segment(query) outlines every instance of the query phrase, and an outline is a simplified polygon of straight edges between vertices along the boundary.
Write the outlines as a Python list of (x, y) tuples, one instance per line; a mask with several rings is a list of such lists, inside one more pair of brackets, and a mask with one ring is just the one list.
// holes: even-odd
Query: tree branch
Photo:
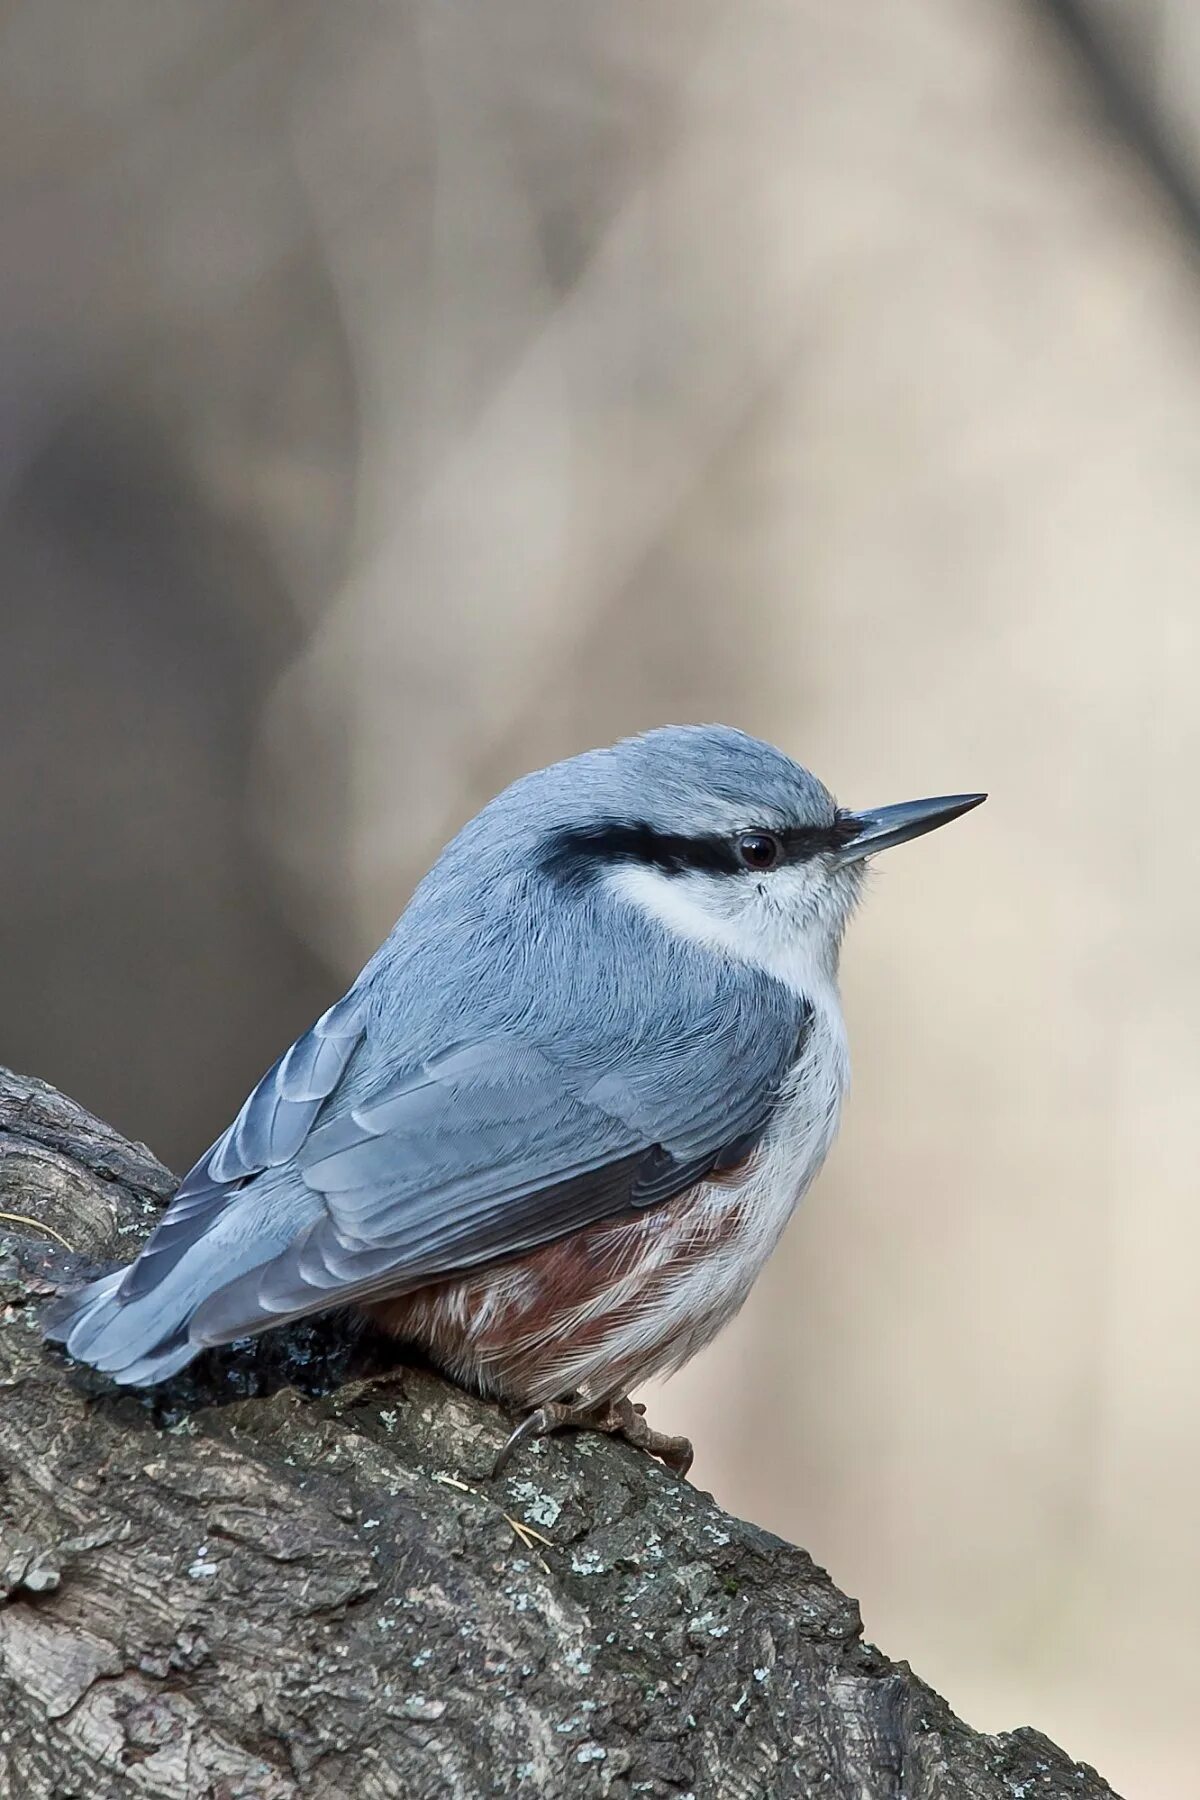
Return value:
[(821, 1796), (823, 1800), (1099, 1800), (1110, 1788), (1032, 1730), (990, 1738), (968, 1730), (916, 1676), (862, 1641), (859, 1611), (800, 1550), (722, 1513), (710, 1499), (623, 1445), (581, 1436), (538, 1446), (497, 1483), (486, 1472), (509, 1427), (500, 1413), (420, 1369), (380, 1369), (377, 1345), (335, 1319), (208, 1357), (162, 1391), (124, 1394), (40, 1344), (40, 1301), (96, 1265), (130, 1256), (174, 1185), (168, 1170), (50, 1088), (0, 1071), (0, 1214), (0, 1275), (0, 1800), (137, 1793), (169, 1800), (459, 1796)]

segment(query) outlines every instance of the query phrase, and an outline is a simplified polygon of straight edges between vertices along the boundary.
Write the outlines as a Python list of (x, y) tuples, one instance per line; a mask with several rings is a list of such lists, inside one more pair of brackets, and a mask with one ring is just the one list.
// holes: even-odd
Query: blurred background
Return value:
[(1200, 260), (1200, 16), (1191, 0), (866, 0), (610, 0), (583, 8), (556, 1), (11, 0), (0, 7), (0, 757), (0, 1058), (61, 1085), (182, 1168), (206, 1145), (277, 1050), (342, 990), (442, 841), (500, 784), (533, 765), (663, 720), (727, 720), (780, 742), (855, 805), (986, 786), (984, 812), (882, 862), (844, 958), (856, 1084), (836, 1154), (735, 1328), (652, 1402), (655, 1423), (698, 1439), (696, 1477), (726, 1504), (804, 1543), (862, 1603), (869, 1636), (912, 1663), (980, 1727), (1036, 1723), (1138, 1800), (1193, 1793), (1200, 1759), (1200, 1329), (1195, 1121), (1200, 1078), (1197, 833), (1190, 826), (1200, 738)]

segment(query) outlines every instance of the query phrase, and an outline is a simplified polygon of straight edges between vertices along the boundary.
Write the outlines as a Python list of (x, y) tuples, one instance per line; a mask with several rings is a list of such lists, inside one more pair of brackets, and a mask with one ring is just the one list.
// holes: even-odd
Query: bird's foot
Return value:
[(645, 1407), (626, 1398), (574, 1405), (563, 1402), (547, 1402), (529, 1414), (514, 1430), (496, 1458), (493, 1477), (501, 1474), (514, 1454), (522, 1445), (564, 1429), (591, 1430), (621, 1437), (635, 1447), (657, 1457), (681, 1479), (686, 1476), (693, 1459), (693, 1446), (688, 1438), (656, 1432), (645, 1420)]
[(645, 1405), (631, 1402), (627, 1397), (610, 1404), (609, 1414), (616, 1422), (598, 1427), (622, 1437), (633, 1446), (658, 1458), (682, 1480), (687, 1475), (694, 1458), (693, 1445), (688, 1437), (662, 1433), (652, 1428), (645, 1419)]

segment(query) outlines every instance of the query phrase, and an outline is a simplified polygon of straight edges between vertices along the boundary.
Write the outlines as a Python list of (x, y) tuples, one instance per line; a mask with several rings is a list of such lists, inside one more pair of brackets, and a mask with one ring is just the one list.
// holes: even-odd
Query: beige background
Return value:
[(352, 975), (443, 838), (505, 779), (532, 764), (662, 719), (723, 718), (779, 740), (855, 804), (985, 785), (985, 811), (882, 862), (844, 960), (856, 1086), (836, 1155), (736, 1327), (654, 1400), (655, 1421), (698, 1439), (697, 1477), (725, 1502), (802, 1541), (862, 1603), (869, 1635), (910, 1660), (977, 1725), (1037, 1723), (1139, 1800), (1194, 1792), (1200, 1757), (1200, 1494), (1195, 1097), (1200, 1079), (1197, 838), (1200, 279), (1194, 246), (1046, 16), (1013, 0), (739, 0), (279, 5), (231, 0), (29, 0), (0, 11), (3, 231), (0, 253), (0, 529), (7, 666), (0, 793), (2, 1057), (63, 1084), (180, 1163), (199, 1151), (264, 1064)]

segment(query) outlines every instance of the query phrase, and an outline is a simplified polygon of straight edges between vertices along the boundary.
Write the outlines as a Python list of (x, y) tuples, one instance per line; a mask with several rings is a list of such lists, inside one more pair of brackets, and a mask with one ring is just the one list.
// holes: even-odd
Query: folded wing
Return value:
[(342, 1303), (399, 1293), (472, 1267), (505, 1260), (598, 1221), (662, 1203), (749, 1151), (765, 1128), (809, 1020), (805, 1009), (778, 990), (757, 1017), (600, 1068), (582, 1051), (566, 1057), (515, 1033), (495, 1033), (453, 1046), (352, 1099), (362, 1072), (355, 1055), (368, 1040), (364, 1007), (351, 993), (287, 1053), (253, 1092), (236, 1121), (190, 1174), (137, 1262), (60, 1305), (48, 1329), (77, 1355), (127, 1382), (154, 1381), (182, 1366), (198, 1350)]

